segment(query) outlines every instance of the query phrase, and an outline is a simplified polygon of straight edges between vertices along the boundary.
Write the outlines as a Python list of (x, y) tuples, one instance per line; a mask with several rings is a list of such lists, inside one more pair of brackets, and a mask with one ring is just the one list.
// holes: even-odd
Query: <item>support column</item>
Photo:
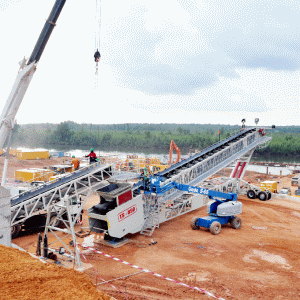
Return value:
[(230, 176), (231, 178), (235, 178), (237, 172), (241, 163), (242, 162), (238, 161)]
[(0, 187), (0, 244), (10, 247), (11, 247), (11, 210), (10, 193), (8, 190), (1, 186)]

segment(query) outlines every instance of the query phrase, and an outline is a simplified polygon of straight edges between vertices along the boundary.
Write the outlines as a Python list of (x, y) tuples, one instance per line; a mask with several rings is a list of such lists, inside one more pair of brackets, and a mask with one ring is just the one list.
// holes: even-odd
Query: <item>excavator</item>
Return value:
[[(181, 156), (181, 152), (179, 148), (172, 139), (170, 143), (169, 156), (169, 160), (168, 164), (171, 165), (175, 163), (178, 163), (180, 160)], [(172, 162), (173, 148), (174, 148), (177, 154), (177, 157), (175, 162)]]

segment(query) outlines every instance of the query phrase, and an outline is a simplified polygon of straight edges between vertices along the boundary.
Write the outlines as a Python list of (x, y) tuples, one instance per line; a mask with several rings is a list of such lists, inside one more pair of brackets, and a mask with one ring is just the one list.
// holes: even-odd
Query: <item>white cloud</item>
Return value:
[[(160, 122), (237, 124), (244, 117), (249, 120), (259, 116), (261, 124), (299, 125), (299, 81), (300, 47), (299, 3), (295, 1), (261, 1), (245, 0), (242, 5), (238, 0), (218, 1), (201, 0), (157, 1), (101, 1), (101, 24), (98, 23), (100, 10), (95, 19), (95, 1), (86, 1), (83, 7), (80, 0), (67, 1), (51, 37), (46, 47), (17, 116), (18, 123), (41, 122), (59, 122), (67, 120), (90, 123)], [(4, 105), (18, 71), (18, 63), (24, 55), (29, 56), (55, 1), (22, 0), (8, 1), (0, 0), (0, 29), (1, 48), (0, 55), (2, 60), (0, 76), (0, 110)], [(95, 68), (93, 55), (98, 42), (100, 30), (101, 56), (98, 78), (94, 76)]]

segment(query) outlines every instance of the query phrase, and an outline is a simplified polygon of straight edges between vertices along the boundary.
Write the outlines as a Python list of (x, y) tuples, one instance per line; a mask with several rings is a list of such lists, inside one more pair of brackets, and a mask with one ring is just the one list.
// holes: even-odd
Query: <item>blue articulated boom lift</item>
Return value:
[(210, 229), (210, 232), (215, 235), (220, 233), (222, 225), (229, 223), (235, 229), (240, 229), (242, 222), (240, 217), (235, 216), (242, 213), (242, 203), (237, 200), (237, 193), (225, 193), (221, 192), (188, 185), (172, 182), (161, 186), (162, 179), (158, 177), (150, 177), (150, 185), (148, 185), (148, 190), (144, 189), (145, 194), (157, 193), (157, 196), (161, 196), (170, 190), (175, 188), (181, 191), (187, 191), (185, 192), (200, 194), (208, 196), (212, 201), (208, 202), (207, 209), (208, 216), (204, 217), (196, 217), (192, 218), (191, 222), (191, 226), (194, 230), (202, 227)]

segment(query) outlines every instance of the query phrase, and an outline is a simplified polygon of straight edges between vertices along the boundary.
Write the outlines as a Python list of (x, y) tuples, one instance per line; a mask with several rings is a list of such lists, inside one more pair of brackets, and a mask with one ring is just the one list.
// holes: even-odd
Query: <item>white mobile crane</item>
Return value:
[(8, 164), (8, 156), (11, 140), (12, 132), (15, 121), (15, 117), (36, 69), (42, 54), (47, 43), (66, 0), (56, 0), (54, 5), (38, 39), (34, 49), (29, 59), (28, 60), (24, 58), (20, 63), (20, 68), (11, 92), (6, 102), (0, 118), (0, 149), (2, 149), (7, 141), (6, 159), (4, 163), (0, 193), (0, 244), (11, 246), (10, 212), (10, 200), (9, 195), (5, 188), (7, 166)]
[(15, 121), (15, 117), (36, 69), (38, 63), (58, 18), (66, 0), (56, 0), (51, 12), (45, 24), (34, 49), (28, 61), (24, 58), (20, 63), (20, 69), (10, 94), (3, 109), (0, 121), (0, 149), (2, 149), (7, 141), (7, 154), (4, 165), (1, 185), (4, 187), (8, 160), (7, 161), (12, 132)]

